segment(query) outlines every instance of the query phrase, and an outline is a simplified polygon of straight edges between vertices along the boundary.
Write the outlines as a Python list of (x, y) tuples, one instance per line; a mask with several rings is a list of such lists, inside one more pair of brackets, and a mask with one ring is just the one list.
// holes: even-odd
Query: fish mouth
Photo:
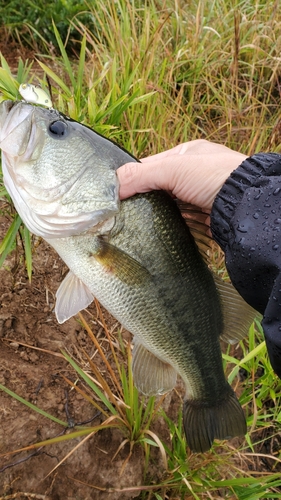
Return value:
[(16, 101), (8, 100), (3, 100), (0, 105), (1, 113), (0, 112), (1, 117), (0, 121), (3, 122), (3, 118), (4, 118), (6, 114), (6, 118), (14, 108), (23, 105), (28, 105), (29, 107), (31, 106), (23, 101), (14, 100)]
[[(27, 130), (29, 130), (31, 121), (31, 117), (33, 109), (30, 105), (21, 101), (17, 101), (5, 100), (0, 105), (0, 147), (3, 151), (7, 151), (14, 156), (22, 155), (22, 143), (26, 144), (26, 135)], [(22, 136), (25, 140), (21, 141), (14, 141), (11, 137), (15, 130), (20, 131), (22, 130)]]
[(15, 101), (7, 100), (8, 101), (4, 101), (5, 105), (7, 111), (10, 112), (11, 110), (19, 101)]

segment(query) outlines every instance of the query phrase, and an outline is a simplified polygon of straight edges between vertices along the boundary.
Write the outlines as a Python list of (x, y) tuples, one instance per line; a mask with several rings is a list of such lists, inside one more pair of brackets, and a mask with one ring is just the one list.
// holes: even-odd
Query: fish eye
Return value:
[(49, 131), (50, 131), (52, 135), (57, 135), (55, 136), (61, 137), (65, 135), (67, 128), (67, 126), (65, 122), (58, 120), (56, 121), (55, 121), (49, 125)]

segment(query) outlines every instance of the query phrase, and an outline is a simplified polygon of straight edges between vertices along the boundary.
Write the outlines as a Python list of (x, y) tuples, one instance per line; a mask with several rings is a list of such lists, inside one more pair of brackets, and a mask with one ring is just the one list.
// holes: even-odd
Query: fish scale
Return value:
[[(120, 217), (124, 219), (122, 230), (111, 237), (110, 233), (106, 235), (107, 242), (112, 246), (112, 267), (117, 258), (114, 253), (117, 248), (140, 263), (140, 276), (144, 267), (150, 271), (145, 274), (140, 286), (136, 277), (130, 285), (123, 277), (120, 269), (108, 269), (102, 258), (96, 263), (95, 255), (98, 250), (94, 236), (90, 236), (90, 242), (83, 241), (81, 236), (70, 239), (48, 240), (75, 275), (84, 270), (82, 280), (103, 305), (130, 331), (139, 338), (150, 351), (164, 361), (172, 363), (189, 388), (189, 394), (193, 399), (208, 398), (214, 400), (220, 398), (225, 386), (219, 342), (219, 336), (222, 331), (222, 316), (219, 297), (210, 272), (202, 260), (187, 227), (182, 220), (174, 202), (164, 193), (157, 192), (138, 196), (123, 202)], [(132, 236), (137, 231), (137, 243)], [(145, 241), (145, 245), (139, 245), (140, 240)], [(216, 370), (211, 369), (216, 365)]]
[[(246, 425), (243, 411), (233, 391), (225, 379), (219, 340), (220, 334), (232, 341), (235, 337), (231, 325), (235, 324), (240, 339), (244, 336), (253, 318), (252, 311), (244, 325), (239, 319), (248, 313), (230, 284), (216, 283), (201, 254), (174, 201), (164, 192), (154, 192), (138, 195), (120, 202), (118, 195), (117, 169), (127, 161), (138, 161), (126, 151), (87, 127), (52, 109), (47, 109), (22, 102), (3, 101), (0, 105), (0, 142), (4, 182), (18, 212), (29, 229), (52, 245), (71, 270), (57, 290), (55, 311), (59, 322), (64, 321), (89, 305), (95, 296), (134, 336), (133, 361), (132, 365), (135, 385), (145, 394), (162, 394), (174, 388), (177, 375), (182, 376), (186, 389), (183, 411), (183, 422), (188, 444), (194, 452), (208, 451), (215, 438), (225, 439), (246, 433)], [(227, 303), (236, 301), (227, 316)], [(237, 304), (238, 321), (233, 312)]]

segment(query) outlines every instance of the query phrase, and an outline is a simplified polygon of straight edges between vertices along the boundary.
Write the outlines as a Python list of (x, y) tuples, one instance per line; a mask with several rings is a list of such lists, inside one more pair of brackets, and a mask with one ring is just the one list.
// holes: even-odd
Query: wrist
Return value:
[(245, 159), (238, 168), (233, 171), (223, 184), (214, 199), (211, 212), (211, 231), (215, 240), (219, 243), (223, 250), (230, 240), (233, 232), (232, 225), (236, 211), (249, 191), (255, 192), (257, 197), (262, 191), (262, 186), (268, 184), (270, 178), (281, 176), (281, 155), (276, 153), (259, 153)]

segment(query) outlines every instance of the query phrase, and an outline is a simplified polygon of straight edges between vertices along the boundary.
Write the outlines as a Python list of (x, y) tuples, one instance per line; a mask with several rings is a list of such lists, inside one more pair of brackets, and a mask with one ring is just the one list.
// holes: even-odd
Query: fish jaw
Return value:
[[(103, 150), (103, 138), (79, 123), (73, 122), (54, 110), (43, 109), (23, 102), (4, 101), (0, 106), (0, 146), (2, 150), (2, 159), (4, 183), (12, 199), (19, 214), (30, 231), (39, 236), (46, 238), (65, 237), (80, 233), (114, 216), (119, 211), (119, 189), (116, 168), (130, 159), (129, 154), (125, 155), (116, 145), (115, 162), (108, 162)], [(51, 133), (53, 124), (58, 122), (66, 129), (64, 134)]]

